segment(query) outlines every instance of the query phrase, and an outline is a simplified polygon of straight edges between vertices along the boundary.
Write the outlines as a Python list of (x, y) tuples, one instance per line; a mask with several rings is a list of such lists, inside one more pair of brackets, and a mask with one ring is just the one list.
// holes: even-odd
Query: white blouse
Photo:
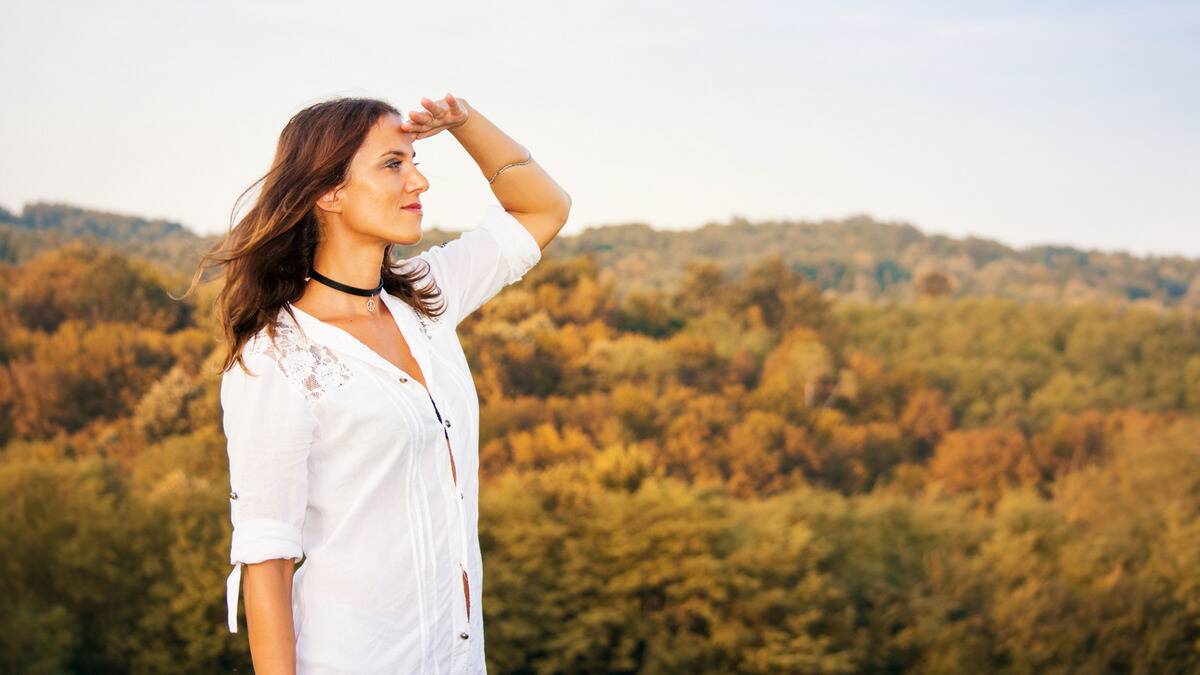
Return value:
[(427, 389), (348, 332), (291, 306), (298, 324), (281, 307), (277, 341), (272, 344), (264, 329), (244, 345), (243, 358), (253, 377), (236, 365), (223, 375), (220, 393), (229, 460), (232, 535), (227, 595), (229, 631), (237, 632), (237, 609), (242, 565), (276, 558), (305, 559), (293, 576), (292, 601), (298, 674), (367, 673), (486, 673), (482, 613), (482, 563), (477, 530), (479, 405), (476, 389), (456, 329), (461, 321), (507, 286), (521, 279), (541, 258), (540, 246), (529, 231), (499, 205), (489, 205), (479, 227), (400, 264), (423, 258), (446, 299), (447, 313), (431, 321), (388, 292), (380, 293), (426, 379)]

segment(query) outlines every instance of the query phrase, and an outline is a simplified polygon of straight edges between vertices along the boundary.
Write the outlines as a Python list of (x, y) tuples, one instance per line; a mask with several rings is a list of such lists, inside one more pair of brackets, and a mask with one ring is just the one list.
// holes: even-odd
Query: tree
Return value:
[(936, 298), (948, 295), (952, 289), (952, 285), (949, 276), (940, 271), (933, 270), (924, 273), (919, 276), (917, 282), (917, 290), (919, 295), (926, 297)]
[(1021, 486), (1036, 485), (1041, 476), (1040, 470), (1030, 455), (1025, 437), (1020, 431), (1008, 429), (974, 429), (949, 432), (938, 445), (929, 466), (930, 478), (940, 484), (945, 493), (954, 494), (967, 492), (976, 493), (982, 506), (992, 506), (1007, 489)]

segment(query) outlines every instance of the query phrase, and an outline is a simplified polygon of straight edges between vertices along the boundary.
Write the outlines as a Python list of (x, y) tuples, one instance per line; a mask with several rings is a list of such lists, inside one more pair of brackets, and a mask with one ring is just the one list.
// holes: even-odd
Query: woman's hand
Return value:
[(444, 129), (452, 129), (465, 123), (469, 115), (469, 106), (464, 99), (458, 99), (447, 93), (443, 101), (436, 101), (426, 98), (421, 99), (422, 106), (427, 110), (414, 110), (409, 113), (409, 119), (402, 122), (402, 129), (413, 134), (415, 140), (425, 138), (433, 135)]

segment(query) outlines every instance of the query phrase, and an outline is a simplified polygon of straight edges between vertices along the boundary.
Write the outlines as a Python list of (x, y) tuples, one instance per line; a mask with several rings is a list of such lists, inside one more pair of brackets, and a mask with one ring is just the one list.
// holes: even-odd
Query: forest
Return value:
[[(915, 228), (856, 217), (836, 223), (710, 223), (695, 232), (660, 233), (639, 224), (605, 226), (556, 240), (532, 270), (458, 328), (481, 398), (480, 525), (489, 670), (498, 673), (1200, 673), (1200, 290), (1200, 262), (1052, 248), (1015, 250), (996, 243), (925, 235)], [(211, 310), (219, 278), (179, 302), (208, 239), (168, 222), (41, 203), (0, 215), (0, 533), (7, 549), (0, 580), (0, 671), (27, 673), (251, 673), (246, 633), (229, 634), (224, 618), (229, 537), (228, 476), (218, 392), (221, 338)], [(433, 230), (416, 250), (456, 235)]]

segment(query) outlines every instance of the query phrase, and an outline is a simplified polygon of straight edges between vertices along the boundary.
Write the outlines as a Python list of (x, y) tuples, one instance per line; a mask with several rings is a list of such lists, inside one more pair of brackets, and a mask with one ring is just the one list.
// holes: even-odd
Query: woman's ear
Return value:
[(342, 208), (339, 192), (345, 185), (339, 185), (320, 196), (316, 202), (316, 207), (324, 211), (329, 212), (340, 213)]

